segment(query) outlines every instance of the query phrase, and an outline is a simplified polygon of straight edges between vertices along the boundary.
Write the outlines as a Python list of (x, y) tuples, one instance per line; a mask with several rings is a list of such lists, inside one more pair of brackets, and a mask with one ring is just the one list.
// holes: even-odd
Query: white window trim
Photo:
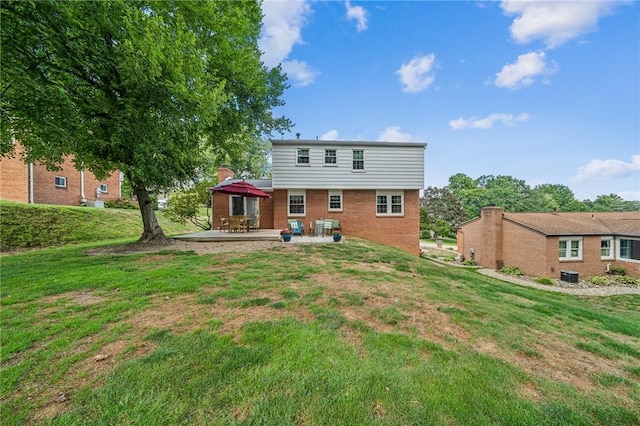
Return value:
[[(324, 151), (323, 162), (323, 166), (328, 167), (337, 167), (338, 165), (338, 150), (335, 148), (325, 148)], [(336, 151), (335, 152), (335, 158), (336, 162), (334, 163), (328, 163), (326, 162), (327, 156), (327, 154), (326, 156), (328, 150)]]
[[(311, 149), (307, 147), (297, 147), (295, 153), (295, 162), (296, 166), (307, 167), (309, 167), (311, 162)], [(301, 150), (307, 150), (308, 154), (307, 156), (309, 160), (309, 162), (307, 163), (303, 163), (299, 162), (299, 151)]]
[(100, 184), (100, 189), (102, 193), (106, 193), (110, 192), (108, 190), (108, 185), (106, 184)]
[(640, 263), (640, 260), (638, 260), (630, 258), (624, 258), (620, 256), (621, 246), (621, 240), (631, 240), (638, 241), (640, 240), (639, 238), (627, 237), (617, 237), (615, 246), (616, 246), (615, 252), (616, 254), (616, 259), (621, 261), (635, 263)]
[[(380, 217), (381, 216), (401, 217), (404, 216), (404, 210), (405, 196), (404, 191), (376, 191), (375, 206), (376, 216)], [(391, 201), (393, 196), (401, 196), (402, 203), (401, 204), (401, 213), (391, 213), (392, 205)], [(377, 200), (379, 196), (386, 196), (388, 201), (387, 206), (387, 213), (378, 213), (377, 208), (378, 205)]]
[[(565, 241), (568, 243), (566, 248), (568, 256), (564, 257), (559, 257), (559, 261), (581, 261), (583, 257), (583, 237), (578, 237), (572, 236), (574, 237), (560, 237), (558, 245), (561, 241)], [(571, 257), (571, 241), (578, 241), (579, 245), (578, 246), (578, 257)], [(558, 249), (559, 251), (559, 244)]]
[(611, 236), (603, 236), (602, 238), (601, 236), (601, 241), (609, 241), (609, 248), (610, 252), (609, 256), (602, 256), (602, 251), (601, 254), (601, 259), (606, 260), (614, 259), (615, 257), (615, 249), (614, 238)]
[[(307, 199), (306, 196), (306, 190), (288, 190), (287, 195), (287, 217), (302, 217), (306, 216), (307, 209), (306, 204)], [(290, 201), (291, 197), (297, 195), (303, 195), (303, 213), (291, 213), (291, 205)]]
[[(67, 186), (67, 178), (62, 176), (55, 176), (54, 179), (54, 186), (60, 188), (66, 188)], [(64, 183), (58, 185), (57, 181), (60, 180)]]
[[(362, 173), (366, 171), (366, 157), (365, 150), (363, 149), (352, 149), (351, 162), (351, 171), (354, 173)], [(355, 169), (354, 166), (354, 154), (357, 150), (362, 152), (362, 158), (363, 168), (361, 169)]]
[[(328, 193), (328, 206), (327, 204), (328, 211), (336, 212), (340, 212), (343, 211), (343, 206), (344, 202), (343, 191), (341, 190), (329, 190)], [(339, 196), (340, 198), (340, 208), (332, 208), (331, 205), (331, 196)]]

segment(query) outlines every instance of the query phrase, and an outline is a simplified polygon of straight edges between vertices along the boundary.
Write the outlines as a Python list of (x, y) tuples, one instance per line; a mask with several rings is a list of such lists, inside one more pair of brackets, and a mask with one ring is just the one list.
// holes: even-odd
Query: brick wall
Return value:
[[(508, 221), (503, 221), (503, 244), (504, 266), (514, 266), (520, 268), (525, 274), (533, 276), (546, 276), (545, 274), (549, 269), (547, 261), (548, 257), (547, 246), (547, 238), (543, 235), (534, 232)], [(555, 251), (557, 256), (557, 248)]]
[(22, 149), (19, 144), (16, 147), (16, 154), (14, 158), (0, 157), (0, 199), (19, 202), (29, 202), (29, 166), (22, 161), (19, 156)]
[(479, 265), (489, 268), (496, 269), (500, 268), (505, 265), (504, 253), (503, 225), (502, 214), (505, 212), (503, 208), (494, 207), (482, 208), (481, 217), (477, 220), (466, 224), (462, 229), (458, 230), (458, 251), (466, 260), (471, 259), (471, 248), (474, 252), (474, 258)]

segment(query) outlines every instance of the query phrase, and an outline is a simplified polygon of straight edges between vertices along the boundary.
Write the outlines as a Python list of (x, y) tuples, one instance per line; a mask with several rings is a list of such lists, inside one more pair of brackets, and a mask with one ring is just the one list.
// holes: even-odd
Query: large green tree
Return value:
[(427, 187), (423, 195), (420, 200), (420, 208), (425, 211), (425, 215), (421, 215), (421, 219), (425, 216), (427, 223), (427, 227), (439, 235), (450, 237), (455, 235), (456, 227), (468, 218), (461, 201), (449, 188)]
[(22, 1), (4, 0), (0, 3), (2, 67), (1, 94), (1, 155), (12, 155), (12, 137), (26, 147), (25, 162), (37, 161), (54, 168), (66, 155), (73, 155), (76, 165), (103, 177), (118, 169), (124, 174), (138, 200), (144, 227), (140, 242), (162, 240), (166, 237), (157, 222), (149, 195), (150, 191), (169, 189), (180, 183), (195, 180), (208, 162), (240, 159), (262, 136), (289, 129), (290, 123), (286, 118), (273, 116), (272, 108), (283, 104), (280, 98), (286, 87), (286, 78), (279, 67), (268, 69), (263, 65), (258, 45), (262, 16), (259, 2), (253, 1), (136, 1), (116, 0), (91, 2), (61, 1)]

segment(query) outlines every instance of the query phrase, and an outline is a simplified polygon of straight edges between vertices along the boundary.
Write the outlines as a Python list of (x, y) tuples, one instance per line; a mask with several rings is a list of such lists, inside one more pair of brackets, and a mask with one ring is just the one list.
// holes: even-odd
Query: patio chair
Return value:
[(333, 220), (332, 226), (331, 231), (332, 229), (332, 232), (337, 230), (341, 231), (342, 229), (341, 225), (340, 224), (339, 220)]
[(242, 218), (238, 216), (231, 216), (229, 219), (229, 232), (244, 232), (244, 225), (242, 222)]
[(293, 235), (298, 235), (302, 236), (304, 232), (304, 225), (302, 221), (298, 220), (288, 220), (288, 227), (293, 231)]
[(333, 226), (333, 220), (331, 219), (325, 219), (324, 221), (324, 225), (323, 230), (325, 235), (331, 235)]
[(228, 233), (229, 231), (229, 218), (227, 217), (219, 216), (220, 226), (220, 231), (224, 231), (225, 229)]

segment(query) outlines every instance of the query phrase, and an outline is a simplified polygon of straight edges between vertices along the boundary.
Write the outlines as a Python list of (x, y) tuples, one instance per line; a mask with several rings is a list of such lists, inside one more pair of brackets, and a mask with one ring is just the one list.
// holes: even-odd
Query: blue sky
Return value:
[(580, 201), (613, 192), (628, 200), (640, 200), (640, 3), (633, 1), (448, 1), (263, 1), (264, 22), (260, 45), (266, 66), (282, 65), (292, 87), (282, 96), (287, 105), (277, 110), (296, 124), (287, 138), (294, 138), (297, 131), (305, 139), (418, 141), (429, 143), (425, 152), (425, 186), (444, 187), (452, 174), (463, 173), (475, 179), (483, 175), (508, 175), (524, 180), (531, 186), (544, 183), (568, 185)]

